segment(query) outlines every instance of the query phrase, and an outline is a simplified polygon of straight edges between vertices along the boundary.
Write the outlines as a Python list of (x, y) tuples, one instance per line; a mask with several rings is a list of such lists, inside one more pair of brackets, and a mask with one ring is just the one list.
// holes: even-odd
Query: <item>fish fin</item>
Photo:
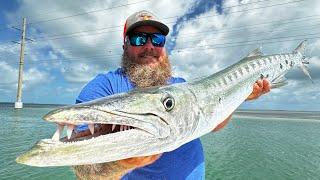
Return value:
[(263, 56), (263, 52), (262, 54), (261, 49), (260, 47), (258, 48), (257, 48), (248, 54), (247, 57), (261, 56)]
[(312, 83), (314, 84), (314, 81), (312, 79), (307, 67), (303, 61), (301, 65), (300, 66), (300, 67), (305, 75), (308, 76)]
[(294, 51), (294, 53), (300, 53), (303, 57), (302, 56), (300, 67), (305, 75), (308, 76), (312, 83), (314, 83), (314, 81), (313, 81), (306, 65), (304, 64), (309, 64), (309, 62), (305, 60), (307, 58), (303, 55), (305, 54), (306, 44), (307, 41), (305, 40), (301, 42)]
[(305, 54), (306, 44), (307, 40), (305, 40), (301, 42), (293, 52), (296, 53), (301, 53), (299, 54), (303, 55)]
[(288, 84), (288, 80), (287, 79), (284, 75), (281, 75), (279, 76), (273, 80), (271, 82), (271, 87), (272, 89), (279, 88)]

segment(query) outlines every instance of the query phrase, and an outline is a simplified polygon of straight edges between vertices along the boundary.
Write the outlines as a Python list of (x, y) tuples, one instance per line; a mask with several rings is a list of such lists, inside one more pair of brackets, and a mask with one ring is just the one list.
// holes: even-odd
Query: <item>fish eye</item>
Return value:
[(166, 97), (163, 101), (163, 104), (166, 110), (166, 111), (170, 111), (174, 108), (175, 104), (174, 98), (170, 97)]

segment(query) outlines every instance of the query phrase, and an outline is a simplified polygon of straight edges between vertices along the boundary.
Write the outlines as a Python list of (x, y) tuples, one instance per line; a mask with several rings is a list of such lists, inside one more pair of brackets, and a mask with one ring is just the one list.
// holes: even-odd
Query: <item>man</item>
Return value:
[[(169, 32), (169, 28), (158, 20), (153, 14), (147, 11), (140, 11), (128, 17), (124, 29), (123, 35), (124, 39), (122, 63), (122, 67), (113, 72), (105, 74), (100, 74), (87, 84), (82, 91), (77, 99), (77, 103), (79, 103), (123, 92), (127, 92), (135, 88), (141, 88), (185, 82), (184, 78), (176, 78), (171, 76), (171, 67), (165, 47), (165, 37)], [(142, 157), (136, 157), (118, 161), (112, 165), (105, 165), (105, 171), (109, 171), (112, 169), (118, 172), (110, 173), (103, 173), (101, 169), (103, 165), (96, 165), (79, 168), (81, 166), (75, 167), (76, 174), (80, 179), (82, 172), (96, 175), (88, 175), (87, 178), (103, 178), (112, 174), (113, 178), (132, 179), (204, 179), (204, 161), (202, 145), (199, 139), (195, 139), (173, 151), (157, 155)], [(257, 82), (254, 86), (252, 94), (248, 98), (249, 100), (258, 98), (261, 95), (269, 91), (270, 87), (268, 81), (265, 80)], [(232, 116), (230, 116), (212, 131), (216, 131), (225, 126)], [(87, 128), (86, 126), (81, 126), (77, 128), (78, 134), (83, 130)], [(93, 170), (99, 166), (100, 170)]]

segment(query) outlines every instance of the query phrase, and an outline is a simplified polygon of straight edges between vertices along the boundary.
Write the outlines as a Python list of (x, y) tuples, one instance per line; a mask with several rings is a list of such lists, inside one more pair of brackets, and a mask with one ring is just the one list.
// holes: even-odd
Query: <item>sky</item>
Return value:
[(44, 1), (28, 0), (2, 0), (0, 6), (0, 102), (12, 102), (16, 101), (20, 45), (14, 42), (20, 42), (21, 34), (22, 18), (27, 17), (25, 60), (22, 99), (24, 103), (61, 104), (73, 104), (77, 96), (85, 84), (99, 74), (114, 70), (120, 66), (122, 50), (122, 31), (126, 18), (133, 13), (142, 10), (147, 10), (157, 15), (170, 29), (167, 39), (166, 46), (172, 66), (174, 76), (182, 77), (189, 81), (210, 75), (223, 69), (240, 60), (253, 50), (260, 47), (265, 55), (292, 52), (303, 39), (308, 39), (306, 55), (310, 63), (309, 68), (314, 84), (298, 68), (287, 73), (288, 85), (279, 89), (273, 89), (267, 94), (254, 101), (244, 102), (240, 108), (251, 109), (299, 110), (320, 111), (320, 38), (319, 33), (320, 1), (314, 0), (286, 0), (282, 1), (272, 0), (219, 0), (215, 1), (201, 0), (107, 0), (76, 1), (66, 0)]

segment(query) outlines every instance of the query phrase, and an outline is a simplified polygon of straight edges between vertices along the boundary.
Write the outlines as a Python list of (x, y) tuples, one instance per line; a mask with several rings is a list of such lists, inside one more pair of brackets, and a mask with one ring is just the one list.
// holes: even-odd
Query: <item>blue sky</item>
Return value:
[(20, 41), (21, 32), (10, 27), (21, 28), (22, 17), (27, 17), (27, 37), (35, 41), (27, 41), (25, 55), (23, 102), (28, 103), (45, 103), (72, 104), (84, 85), (98, 74), (114, 70), (119, 66), (122, 49), (122, 27), (127, 16), (137, 11), (145, 9), (154, 13), (170, 27), (170, 32), (168, 36), (167, 47), (173, 67), (174, 75), (183, 77), (189, 81), (215, 73), (238, 61), (255, 48), (261, 47), (264, 54), (291, 52), (301, 40), (307, 38), (308, 42), (307, 56), (309, 57), (311, 75), (316, 83), (312, 85), (299, 69), (288, 73), (289, 85), (280, 89), (276, 89), (258, 100), (244, 103), (241, 108), (267, 109), (320, 110), (319, 78), (320, 74), (320, 40), (317, 36), (319, 25), (317, 21), (319, 17), (320, 2), (315, 0), (295, 1), (290, 0), (282, 1), (270, 0), (266, 1), (234, 0), (221, 1), (193, 0), (188, 1), (168, 0), (159, 1), (153, 0), (144, 0), (116, 1), (112, 0), (74, 1), (34, 1), (20, 0), (18, 1), (0, 1), (0, 72), (1, 76), (0, 87), (0, 102), (15, 102), (17, 87), (17, 76), (20, 46), (11, 41)]

